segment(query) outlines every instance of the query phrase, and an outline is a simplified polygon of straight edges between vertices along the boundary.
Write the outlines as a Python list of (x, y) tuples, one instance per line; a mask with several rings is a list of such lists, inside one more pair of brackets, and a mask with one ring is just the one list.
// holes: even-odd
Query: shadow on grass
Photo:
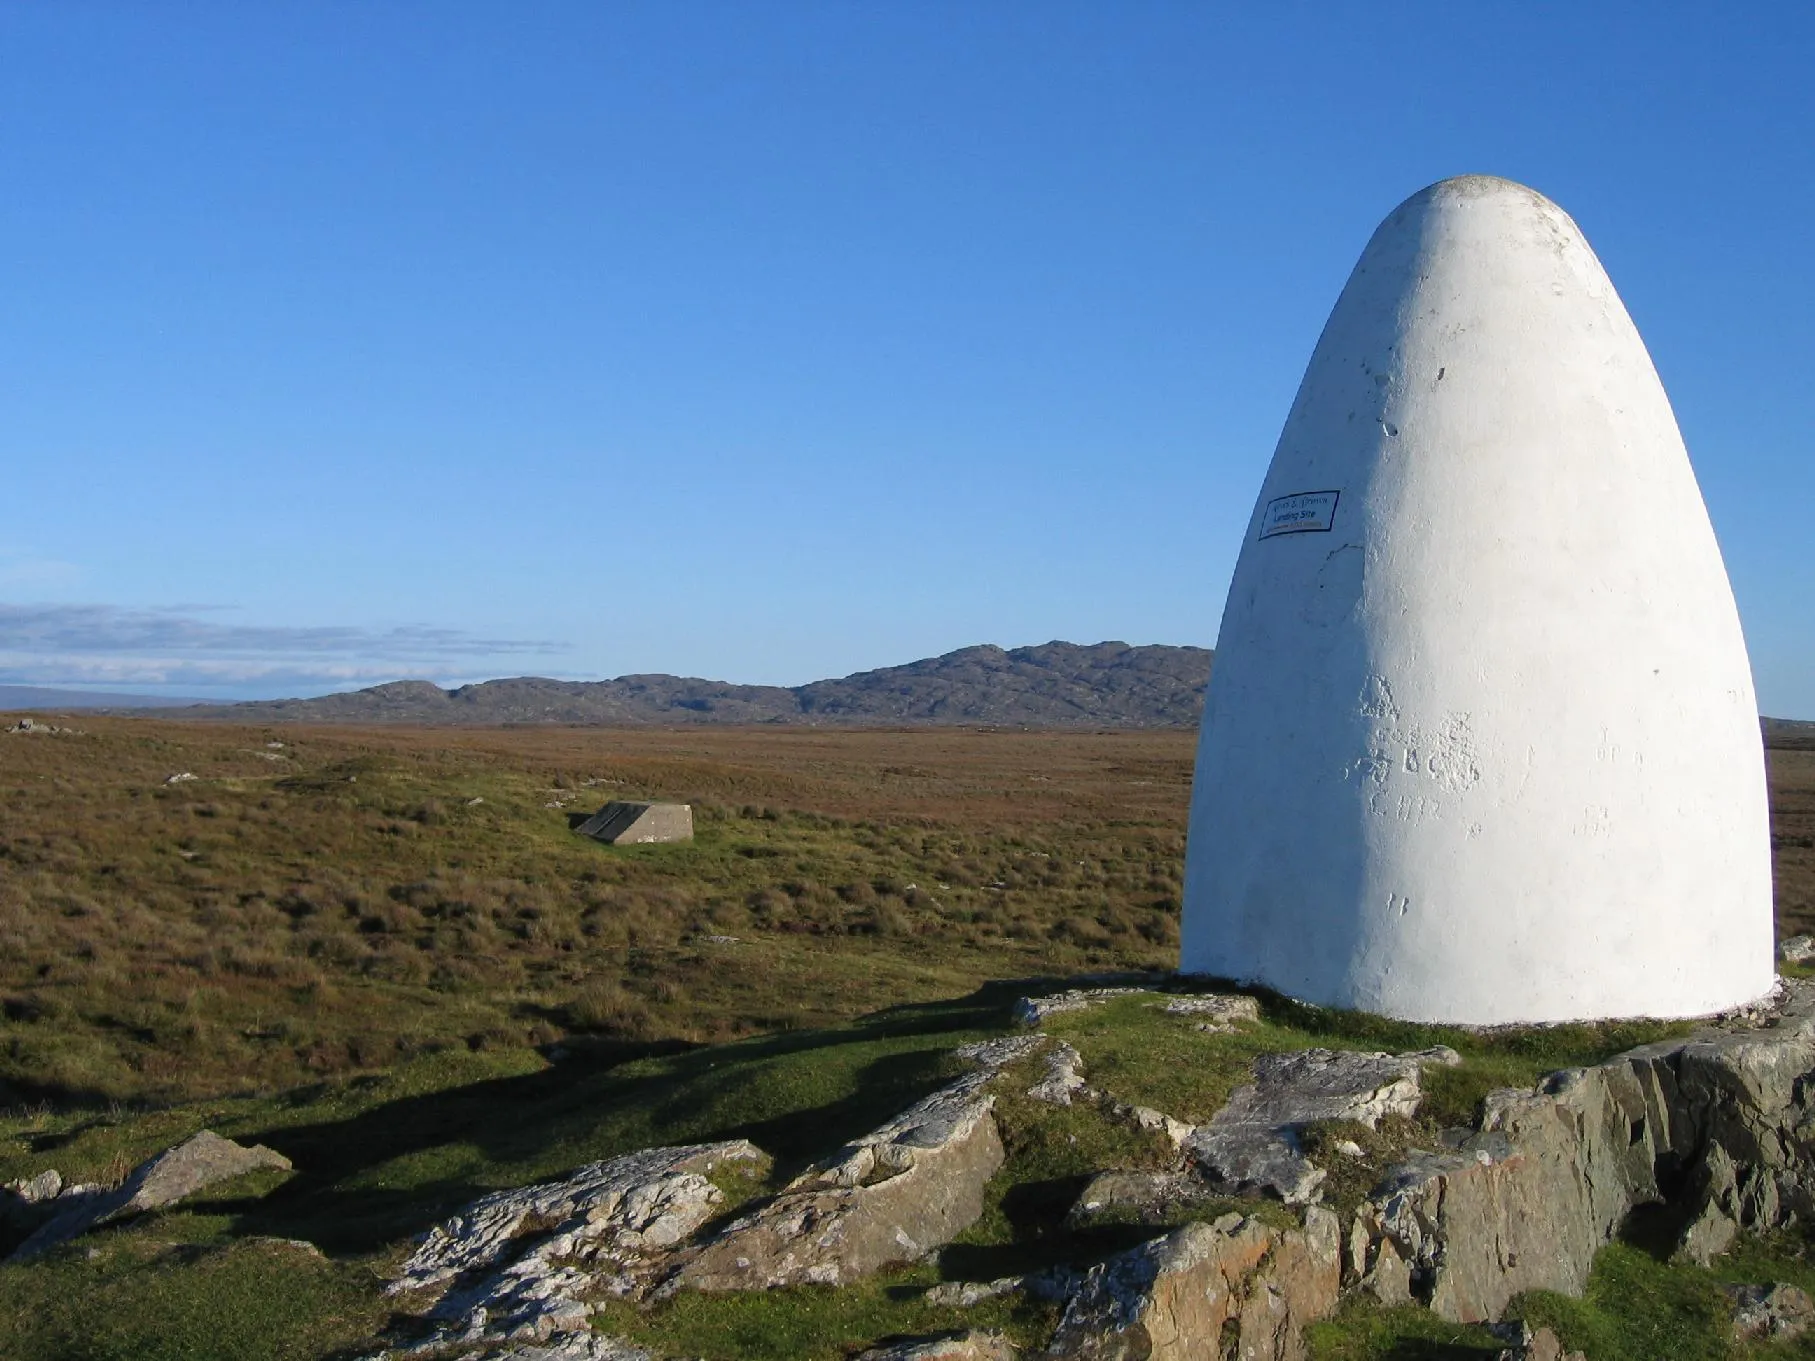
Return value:
[[(292, 1159), (298, 1175), (260, 1200), (216, 1207), (239, 1216), (238, 1232), (305, 1238), (332, 1252), (366, 1252), (418, 1230), (498, 1186), (557, 1177), (579, 1164), (653, 1145), (746, 1138), (776, 1158), (774, 1184), (879, 1124), (948, 1080), (953, 1068), (945, 1044), (914, 1045), (916, 1039), (959, 1041), (1003, 1026), (1011, 990), (994, 983), (961, 1000), (893, 1007), (840, 1029), (792, 1032), (710, 1047), (575, 1040), (564, 1060), (545, 1070), (391, 1101), (343, 1119), (249, 1131), (240, 1140), (267, 1144)], [(394, 1186), (373, 1179), (384, 1164), (415, 1157), (419, 1163)], [(446, 1161), (447, 1176), (435, 1176), (437, 1161)]]

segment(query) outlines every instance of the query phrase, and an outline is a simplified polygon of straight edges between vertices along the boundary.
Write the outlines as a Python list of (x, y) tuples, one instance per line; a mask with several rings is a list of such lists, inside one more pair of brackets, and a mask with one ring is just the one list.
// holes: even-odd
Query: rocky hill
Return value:
[(349, 693), (316, 698), (191, 707), (166, 716), (218, 717), (257, 721), (495, 725), (527, 723), (597, 725), (700, 723), (866, 725), (959, 724), (1106, 727), (1187, 727), (1197, 723), (1213, 654), (1208, 649), (1113, 642), (1084, 645), (1056, 642), (1010, 650), (984, 644), (904, 665), (791, 687), (753, 686), (660, 674), (634, 675), (596, 682), (572, 682), (528, 677), (496, 680), (445, 690), (427, 681), (400, 681)]

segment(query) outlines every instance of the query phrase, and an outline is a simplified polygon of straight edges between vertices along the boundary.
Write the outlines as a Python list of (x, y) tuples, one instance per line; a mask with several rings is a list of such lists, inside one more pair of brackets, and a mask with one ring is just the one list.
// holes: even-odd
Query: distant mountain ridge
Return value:
[(163, 708), (175, 706), (190, 706), (206, 702), (196, 697), (170, 697), (20, 685), (0, 684), (0, 711), (147, 708)]
[(1160, 645), (1136, 646), (1114, 641), (1085, 646), (1058, 641), (1010, 650), (986, 644), (907, 664), (791, 687), (741, 685), (661, 674), (633, 675), (591, 683), (526, 677), (494, 680), (445, 690), (428, 681), (401, 681), (319, 698), (199, 706), (160, 712), (163, 717), (229, 718), (246, 721), (416, 724), (490, 726), (510, 724), (615, 725), (694, 723), (824, 725), (981, 725), (1146, 728), (1195, 726), (1199, 718), (1212, 659), (1209, 649)]

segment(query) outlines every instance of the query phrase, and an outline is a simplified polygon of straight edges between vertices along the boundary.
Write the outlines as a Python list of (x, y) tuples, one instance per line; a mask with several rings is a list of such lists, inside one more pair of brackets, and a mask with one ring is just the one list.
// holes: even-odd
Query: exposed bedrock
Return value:
[(1292, 1205), (1315, 1200), (1326, 1174), (1308, 1161), (1298, 1147), (1299, 1128), (1323, 1120), (1355, 1121), (1374, 1129), (1384, 1116), (1414, 1114), (1422, 1097), (1420, 1077), (1424, 1065), (1454, 1065), (1460, 1058), (1447, 1047), (1400, 1055), (1318, 1049), (1260, 1056), (1254, 1063), (1255, 1083), (1238, 1088), (1221, 1111), (1182, 1139), (1185, 1154), (1211, 1181), (1231, 1191), (1265, 1188)]
[[(939, 1285), (928, 1302), (961, 1308), (1012, 1291), (1065, 1299), (1049, 1361), (1131, 1361), (1233, 1354), (1249, 1361), (1299, 1361), (1305, 1326), (1334, 1312), (1343, 1294), (1363, 1293), (1390, 1304), (1421, 1303), (1455, 1322), (1497, 1322), (1517, 1295), (1535, 1289), (1581, 1294), (1597, 1252), (1646, 1206), (1682, 1256), (1704, 1261), (1743, 1234), (1815, 1215), (1815, 981), (1787, 983), (1774, 1008), (1488, 1097), (1474, 1127), (1446, 1131), (1433, 1149), (1411, 1150), (1354, 1210), (1331, 1208), (1292, 1136), (1309, 1120), (1377, 1121), (1416, 1110), (1421, 1068), (1456, 1061), (1445, 1049), (1398, 1055), (1312, 1051), (1256, 1058), (1253, 1085), (1239, 1089), (1213, 1121), (1185, 1133), (1177, 1166), (1160, 1172), (1106, 1169), (1089, 1184), (1072, 1217), (1080, 1225), (1105, 1215), (1164, 1224), (1236, 1189), (1297, 1203), (1294, 1217), (1234, 1213), (1178, 1227), (1082, 1272)], [(392, 1288), (426, 1294), (433, 1336), (416, 1348), (522, 1359), (634, 1356), (634, 1349), (590, 1333), (591, 1300), (847, 1283), (946, 1244), (980, 1215), (986, 1185), (1004, 1162), (988, 1083), (1010, 1063), (1045, 1060), (1036, 1094), (1049, 1101), (1088, 1100), (1115, 1116), (1136, 1110), (1084, 1085), (1076, 1052), (1042, 1035), (1016, 1034), (960, 1050), (976, 1067), (716, 1229), (724, 1200), (705, 1174), (724, 1161), (760, 1165), (764, 1155), (744, 1142), (646, 1151), (579, 1170), (565, 1181), (489, 1196), (426, 1236)], [(1765, 1285), (1734, 1304), (1759, 1335), (1784, 1335), (1805, 1322), (1801, 1296)], [(947, 1334), (898, 1342), (878, 1355), (923, 1358), (1007, 1355), (1005, 1343), (988, 1334)], [(1527, 1336), (1506, 1355), (1536, 1359), (1562, 1351), (1545, 1333)], [(1282, 1176), (1238, 1176), (1230, 1158), (1246, 1150)]]
[(12, 1192), (22, 1204), (47, 1208), (54, 1214), (17, 1248), (8, 1260), (24, 1262), (88, 1231), (149, 1211), (170, 1206), (205, 1188), (260, 1169), (291, 1170), (290, 1160), (262, 1145), (245, 1146), (205, 1129), (137, 1166), (119, 1187), (65, 1186), (55, 1173), (44, 1174)]
[(1230, 1213), (1212, 1223), (1192, 1223), (1093, 1267), (1069, 1302), (1047, 1353), (1055, 1361), (1185, 1361), (1210, 1355), (1236, 1355), (1247, 1361), (1297, 1361), (1305, 1356), (1302, 1328), (1335, 1310), (1342, 1280), (1338, 1217), (1326, 1208), (1310, 1207), (1301, 1229), (1276, 1229), (1255, 1218)]
[(1466, 1322), (1497, 1319), (1515, 1294), (1538, 1288), (1580, 1295), (1597, 1250), (1611, 1240), (1634, 1210), (1649, 1205), (1677, 1225), (1678, 1252), (1704, 1263), (1742, 1232), (1780, 1227), (1815, 1210), (1815, 1118), (1810, 1102), (1815, 1073), (1815, 986), (1791, 982), (1779, 1009), (1752, 1028), (1647, 1045), (1588, 1069), (1560, 1071), (1535, 1090), (1493, 1092), (1475, 1131), (1454, 1131), (1453, 1148), (1416, 1155), (1395, 1169), (1357, 1214), (1347, 1236), (1346, 1275), (1386, 1301), (1421, 1299), (1442, 1316)]
[(800, 1284), (834, 1285), (861, 1278), (887, 1265), (914, 1260), (949, 1241), (982, 1214), (984, 1187), (1004, 1161), (1004, 1152), (991, 1112), (994, 1098), (984, 1090), (995, 1071), (986, 1067), (941, 1089), (824, 1162), (811, 1167), (772, 1200), (733, 1222), (687, 1256), (659, 1289), (663, 1295), (677, 1290), (732, 1291)]
[(660, 1263), (716, 1211), (724, 1196), (706, 1175), (722, 1166), (740, 1164), (760, 1173), (769, 1158), (745, 1140), (649, 1149), (583, 1167), (564, 1180), (490, 1194), (427, 1233), (387, 1288), (387, 1294), (442, 1290), (428, 1316), (440, 1326), (428, 1345), (488, 1342), (543, 1342), (589, 1329), (588, 1295), (637, 1293)]

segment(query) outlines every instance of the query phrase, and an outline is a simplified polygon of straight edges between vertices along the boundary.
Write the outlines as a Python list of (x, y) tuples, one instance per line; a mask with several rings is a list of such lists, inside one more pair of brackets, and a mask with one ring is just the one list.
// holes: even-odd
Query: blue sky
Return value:
[(1321, 322), (1375, 223), (1407, 194), (1446, 174), (1496, 172), (1546, 191), (1582, 223), (1647, 339), (1682, 424), (1738, 595), (1765, 711), (1815, 718), (1815, 250), (1814, 10), (1804, 5), (1310, 5), (907, 3), (96, 3), (0, 5), (0, 681), (244, 695), (310, 693), (408, 675), (451, 681), (526, 673), (588, 678), (651, 670), (790, 684), (988, 642), (1212, 642), (1241, 529)]

